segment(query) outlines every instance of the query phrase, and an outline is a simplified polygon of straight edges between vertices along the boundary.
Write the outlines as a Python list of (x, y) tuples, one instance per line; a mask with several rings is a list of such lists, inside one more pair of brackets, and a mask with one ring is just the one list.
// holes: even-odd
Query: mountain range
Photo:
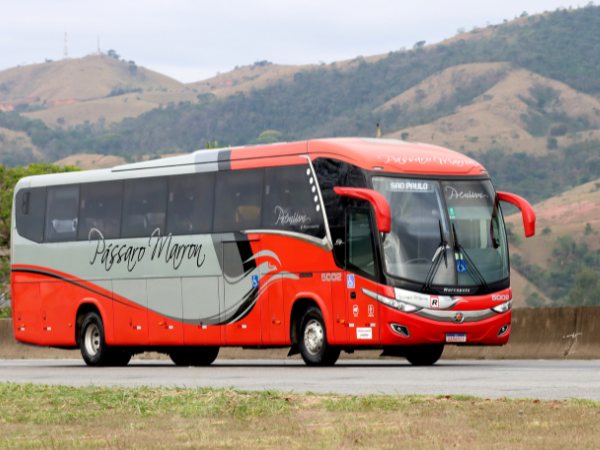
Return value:
[[(600, 239), (600, 51), (600, 8), (591, 4), (583, 8), (558, 10), (461, 33), (437, 44), (416, 43), (412, 48), (327, 64), (287, 66), (261, 61), (194, 83), (185, 84), (121, 58), (114, 52), (23, 66), (0, 71), (0, 161), (9, 166), (44, 161), (93, 168), (215, 146), (241, 145), (328, 136), (356, 135), (373, 136), (378, 123), (386, 137), (439, 144), (473, 156), (487, 167), (497, 187), (523, 195), (535, 203), (540, 218), (539, 237), (525, 241), (519, 234), (518, 219), (510, 217), (515, 288), (522, 305), (552, 305), (576, 303), (577, 291), (597, 292), (600, 304)], [(595, 270), (595, 279), (586, 270)]]

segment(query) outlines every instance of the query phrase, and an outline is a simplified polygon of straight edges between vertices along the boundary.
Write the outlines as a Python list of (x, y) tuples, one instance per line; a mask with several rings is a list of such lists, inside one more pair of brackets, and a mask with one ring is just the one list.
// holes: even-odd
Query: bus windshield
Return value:
[(390, 204), (392, 216), (392, 230), (384, 237), (383, 250), (385, 271), (391, 276), (422, 284), (427, 291), (432, 286), (485, 286), (508, 278), (508, 258), (506, 238), (501, 213), (497, 205), (493, 188), (490, 180), (444, 181), (373, 176), (373, 188), (384, 195)]

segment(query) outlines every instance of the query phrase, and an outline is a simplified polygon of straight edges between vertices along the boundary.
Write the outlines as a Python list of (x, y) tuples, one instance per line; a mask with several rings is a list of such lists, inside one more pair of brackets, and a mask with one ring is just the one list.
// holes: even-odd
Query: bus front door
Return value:
[(367, 293), (376, 293), (379, 289), (375, 281), (377, 270), (373, 237), (374, 223), (370, 209), (364, 208), (352, 208), (347, 211), (346, 232), (346, 262), (347, 270), (345, 277), (347, 301), (346, 306), (346, 311), (348, 330), (348, 344), (369, 346), (379, 344), (378, 313), (378, 303)]

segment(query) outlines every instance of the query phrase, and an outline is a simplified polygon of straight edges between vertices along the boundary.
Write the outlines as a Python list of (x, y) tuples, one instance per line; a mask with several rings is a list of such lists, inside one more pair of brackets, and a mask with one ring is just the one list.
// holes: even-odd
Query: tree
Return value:
[(107, 53), (107, 55), (111, 58), (118, 60), (120, 59), (120, 55), (114, 50), (113, 49), (109, 49)]
[(130, 60), (128, 63), (128, 70), (131, 76), (135, 77), (137, 74), (138, 67), (137, 66), (135, 62), (136, 61)]
[(32, 164), (26, 167), (22, 167), (8, 168), (0, 164), (0, 248), (4, 248), (8, 246), (10, 242), (11, 216), (12, 202), (13, 198), (14, 188), (18, 180), (26, 176), (52, 173), (67, 172), (79, 170), (78, 168), (69, 166), (59, 166), (48, 164)]
[(600, 305), (600, 277), (596, 271), (588, 267), (584, 267), (576, 275), (574, 285), (570, 291), (568, 297), (569, 303), (573, 305), (580, 305), (589, 306)]
[(255, 144), (268, 144), (277, 142), (281, 142), (283, 140), (283, 135), (279, 130), (268, 129), (261, 132), (257, 138), (252, 142)]

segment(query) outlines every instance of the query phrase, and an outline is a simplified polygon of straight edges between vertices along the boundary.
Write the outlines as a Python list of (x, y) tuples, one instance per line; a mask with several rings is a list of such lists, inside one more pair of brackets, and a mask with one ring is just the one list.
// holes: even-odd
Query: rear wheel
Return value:
[(169, 356), (176, 366), (207, 366), (213, 363), (217, 358), (219, 351), (219, 347), (213, 346), (198, 346), (196, 347), (178, 347), (173, 349), (169, 352)]
[(320, 366), (329, 366), (335, 364), (340, 354), (340, 348), (330, 346), (327, 341), (326, 330), (320, 309), (316, 307), (310, 307), (305, 313), (302, 318), (300, 330), (299, 348), (302, 358), (307, 365)]
[(428, 344), (424, 345), (420, 345), (408, 347), (404, 350), (404, 355), (411, 364), (417, 366), (427, 366), (435, 364), (440, 358), (444, 349), (444, 344)]
[(90, 366), (123, 366), (127, 365), (131, 358), (131, 353), (126, 350), (115, 347), (110, 347), (106, 344), (103, 323), (101, 318), (97, 312), (90, 312), (84, 316), (80, 330), (79, 344), (82, 356), (86, 364)]

